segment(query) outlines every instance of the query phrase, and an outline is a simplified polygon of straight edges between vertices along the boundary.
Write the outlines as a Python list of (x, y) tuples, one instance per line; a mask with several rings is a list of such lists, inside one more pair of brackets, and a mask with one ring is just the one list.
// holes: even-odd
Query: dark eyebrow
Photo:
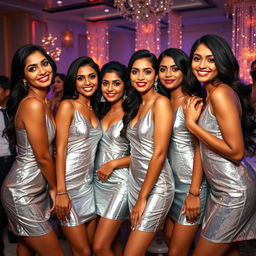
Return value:
[[(171, 65), (170, 67), (178, 67), (178, 65), (174, 64), (176, 65)], [(160, 67), (169, 67), (167, 65), (160, 65)]]
[[(212, 55), (208, 55), (205, 57), (214, 57), (214, 55), (210, 54)], [(201, 57), (201, 55), (197, 53), (193, 54), (196, 55), (200, 57)]]
[[(34, 67), (38, 65), (36, 64), (31, 64), (27, 66), (27, 68), (32, 67)], [(41, 62), (42, 63), (48, 59), (44, 58)]]

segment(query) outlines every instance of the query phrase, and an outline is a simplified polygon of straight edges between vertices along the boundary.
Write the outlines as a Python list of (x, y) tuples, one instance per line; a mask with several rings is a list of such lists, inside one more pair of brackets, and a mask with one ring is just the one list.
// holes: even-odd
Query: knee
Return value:
[(177, 256), (186, 255), (189, 253), (180, 248), (178, 248), (174, 246), (173, 246), (169, 248), (168, 252), (168, 256)]
[(72, 249), (72, 255), (75, 256), (91, 256), (91, 252), (90, 248), (80, 248), (78, 249)]
[(105, 254), (106, 249), (105, 246), (99, 243), (94, 243), (93, 246), (93, 251), (96, 256), (104, 256)]

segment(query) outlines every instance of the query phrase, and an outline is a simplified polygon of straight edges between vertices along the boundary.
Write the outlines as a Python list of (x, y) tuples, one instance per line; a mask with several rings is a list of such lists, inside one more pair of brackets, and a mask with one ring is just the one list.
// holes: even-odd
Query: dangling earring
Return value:
[(158, 82), (156, 80), (154, 83), (154, 88), (157, 93), (158, 90)]
[(23, 82), (23, 87), (25, 90), (26, 91), (27, 91), (29, 86), (27, 82)]
[(123, 100), (125, 100), (127, 97), (126, 92), (124, 92), (123, 96)]
[(106, 102), (106, 100), (102, 94), (100, 101), (101, 102)]

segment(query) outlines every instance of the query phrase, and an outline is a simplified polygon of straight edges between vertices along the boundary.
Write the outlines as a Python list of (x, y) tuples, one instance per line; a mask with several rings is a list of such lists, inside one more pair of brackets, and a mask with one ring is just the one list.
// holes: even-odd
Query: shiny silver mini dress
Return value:
[[(126, 219), (129, 217), (128, 198), (128, 168), (120, 168), (113, 171), (106, 182), (101, 182), (98, 177), (95, 171), (94, 182), (95, 195), (97, 214), (100, 216), (107, 218), (116, 220), (121, 219)], [(123, 126), (122, 120), (110, 126), (105, 132), (103, 129), (103, 135), (100, 141), (96, 157), (95, 170), (97, 170), (101, 165), (110, 161), (114, 159), (118, 159), (129, 155), (129, 142), (124, 138), (120, 136), (120, 132)]]
[(205, 178), (203, 178), (200, 190), (200, 215), (195, 222), (191, 223), (186, 221), (186, 215), (182, 212), (185, 200), (189, 192), (192, 179), (193, 166), (195, 146), (192, 139), (192, 135), (187, 128), (185, 124), (185, 120), (183, 112), (182, 105), (181, 105), (174, 114), (174, 122), (170, 144), (169, 149), (168, 158), (170, 162), (174, 177), (175, 185), (175, 193), (173, 202), (170, 210), (168, 214), (174, 221), (180, 224), (185, 225), (196, 225), (201, 224), (204, 215), (207, 198), (208, 190), (208, 186)]
[[(130, 155), (131, 157), (129, 178), (128, 187), (129, 185), (128, 198), (130, 213), (136, 202), (146, 174), (154, 149), (154, 133), (153, 110), (151, 108), (144, 117), (137, 121), (137, 122), (133, 128), (128, 123), (127, 132), (127, 137), (130, 142), (131, 151)], [(136, 230), (148, 232), (155, 232), (161, 227), (170, 208), (173, 200), (174, 192), (174, 180), (170, 165), (167, 158), (166, 159), (159, 176), (154, 186), (147, 199), (147, 203), (141, 220), (141, 225), (136, 226)]]
[[(256, 177), (255, 172), (245, 160), (238, 165), (231, 161), (216, 153), (205, 144), (200, 142), (202, 160), (204, 171), (210, 186), (210, 191), (201, 233), (202, 237), (210, 241), (218, 243), (227, 243), (244, 240), (255, 239), (256, 237)], [(215, 117), (210, 111), (210, 105), (208, 104), (202, 113), (199, 120), (199, 125), (217, 138), (223, 139), (219, 126)]]
[(93, 182), (93, 177), (94, 163), (97, 146), (102, 134), (100, 123), (95, 129), (92, 125), (76, 108), (74, 103), (70, 101), (74, 107), (74, 116), (69, 128), (66, 161), (66, 188), (71, 201), (72, 206), (70, 214), (70, 219), (65, 222), (61, 222), (61, 226), (76, 226), (88, 222), (96, 217), (96, 212)]
[[(39, 236), (44, 235), (52, 231), (52, 227), (48, 221), (50, 217), (50, 200), (47, 188), (47, 183), (38, 165), (32, 148), (29, 142), (26, 130), (22, 129), (16, 128), (16, 134), (18, 153), (15, 161), (2, 186), (1, 197), (3, 205), (8, 217), (9, 227), (17, 236)], [(49, 145), (50, 145), (55, 136), (55, 126), (46, 114), (46, 123)]]

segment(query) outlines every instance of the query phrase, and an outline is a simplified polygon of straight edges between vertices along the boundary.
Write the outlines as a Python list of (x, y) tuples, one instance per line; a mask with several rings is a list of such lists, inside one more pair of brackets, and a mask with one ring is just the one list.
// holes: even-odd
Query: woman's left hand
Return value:
[(50, 210), (48, 211), (51, 213), (55, 211), (55, 207), (56, 203), (55, 205), (56, 201), (56, 189), (52, 189), (52, 187), (49, 191), (49, 194), (52, 202), (52, 206)]
[(134, 230), (135, 230), (136, 226), (141, 224), (141, 217), (145, 209), (147, 201), (146, 200), (146, 199), (139, 198), (136, 203), (132, 210), (132, 212), (130, 217), (131, 221), (131, 229)]
[(101, 182), (106, 182), (113, 171), (114, 169), (114, 165), (113, 167), (112, 161), (110, 161), (100, 166), (98, 170), (96, 171), (97, 173), (97, 175)]
[(200, 214), (200, 197), (198, 196), (194, 196), (190, 194), (188, 194), (184, 202), (183, 210), (182, 212), (187, 215), (186, 216), (187, 221), (191, 223), (195, 222)]

